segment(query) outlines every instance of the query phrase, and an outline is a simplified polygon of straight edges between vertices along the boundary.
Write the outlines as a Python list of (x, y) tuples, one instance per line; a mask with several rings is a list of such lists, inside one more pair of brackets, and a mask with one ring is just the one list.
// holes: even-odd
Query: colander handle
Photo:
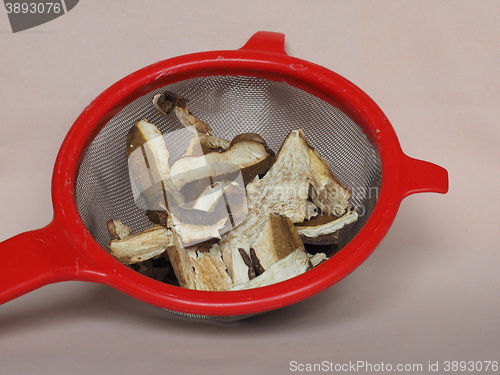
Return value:
[(246, 43), (240, 50), (267, 52), (273, 53), (282, 54), (286, 55), (285, 46), (285, 34), (281, 33), (266, 31), (259, 31), (254, 34)]
[(449, 185), (448, 178), (448, 174), (447, 170), (435, 164), (423, 160), (415, 159), (403, 154), (402, 173), (401, 187), (402, 197), (403, 198), (416, 193), (432, 192), (444, 194), (448, 192)]
[(4, 303), (38, 288), (53, 282), (78, 279), (78, 271), (79, 267), (85, 268), (85, 263), (79, 259), (76, 249), (60, 226), (53, 222), (46, 227), (33, 231), (22, 233), (0, 243), (0, 304)]

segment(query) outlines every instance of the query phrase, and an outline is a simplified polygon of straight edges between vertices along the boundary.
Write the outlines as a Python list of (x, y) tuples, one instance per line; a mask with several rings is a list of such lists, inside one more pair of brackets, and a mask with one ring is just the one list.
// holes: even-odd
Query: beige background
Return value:
[(498, 1), (166, 1), (82, 0), (70, 13), (44, 25), (12, 35), (4, 8), (0, 15), (0, 240), (46, 225), (51, 219), (50, 183), (53, 164), (60, 145), (75, 118), (94, 97), (120, 78), (152, 62), (192, 52), (240, 47), (256, 30), (284, 31), (289, 54), (323, 65), (354, 81), (378, 103), (394, 125), (404, 150), (411, 156), (429, 160), (448, 168), (451, 188), (448, 195), (422, 194), (406, 198), (390, 231), (373, 255), (351, 275), (321, 294), (290, 307), (230, 325), (182, 320), (104, 286), (72, 282), (48, 286), (0, 307), (0, 374), (179, 374), (183, 373), (254, 374), (281, 374), (290, 372), (290, 360), (301, 363), (365, 361), (376, 363), (432, 363), (450, 360), (500, 360), (500, 247), (498, 236), (500, 165), (500, 30)]

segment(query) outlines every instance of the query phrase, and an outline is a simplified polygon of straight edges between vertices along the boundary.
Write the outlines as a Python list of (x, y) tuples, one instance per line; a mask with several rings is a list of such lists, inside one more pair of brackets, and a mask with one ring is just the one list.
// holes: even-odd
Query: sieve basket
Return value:
[[(429, 192), (446, 193), (448, 189), (448, 178), (446, 170), (434, 164), (406, 156), (403, 152), (390, 122), (372, 99), (351, 82), (324, 67), (287, 55), (284, 48), (284, 34), (270, 32), (258, 32), (239, 50), (202, 52), (178, 57), (156, 63), (129, 75), (110, 87), (89, 104), (71, 127), (59, 151), (52, 179), (53, 221), (46, 227), (19, 235), (0, 243), (0, 304), (51, 283), (72, 280), (90, 281), (106, 284), (147, 303), (179, 313), (214, 316), (234, 316), (258, 313), (292, 304), (322, 291), (346, 276), (361, 264), (374, 250), (388, 231), (404, 198), (415, 193)], [(377, 199), (366, 221), (349, 242), (328, 261), (297, 277), (277, 284), (250, 290), (226, 292), (209, 292), (190, 290), (162, 283), (142, 275), (114, 259), (92, 235), (82, 217), (75, 199), (78, 176), (87, 151), (102, 129), (121, 111), (136, 100), (170, 85), (195, 79), (232, 76), (247, 77), (285, 84), (315, 97), (345, 114), (346, 119), (356, 124), (372, 146), (380, 165), (381, 175)]]

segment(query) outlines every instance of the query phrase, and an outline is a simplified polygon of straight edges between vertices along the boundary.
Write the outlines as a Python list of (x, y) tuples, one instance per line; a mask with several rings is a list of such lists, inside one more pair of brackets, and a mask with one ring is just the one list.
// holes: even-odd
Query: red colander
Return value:
[[(328, 69), (285, 54), (283, 33), (258, 32), (239, 50), (203, 52), (177, 57), (153, 64), (127, 76), (99, 95), (78, 117), (65, 139), (58, 154), (52, 179), (53, 221), (46, 227), (21, 234), (0, 243), (0, 304), (50, 283), (71, 280), (91, 281), (109, 285), (135, 298), (170, 311), (194, 317), (213, 317), (227, 320), (276, 309), (305, 299), (331, 286), (354, 270), (371, 254), (390, 228), (403, 198), (411, 194), (422, 192), (447, 193), (448, 179), (446, 170), (433, 164), (406, 156), (388, 119), (371, 98), (349, 81)], [(146, 118), (157, 125), (165, 134), (179, 127), (172, 116), (165, 116), (153, 108), (151, 101), (154, 94), (171, 91), (190, 99), (190, 110), (210, 125), (214, 134), (229, 139), (243, 132), (259, 133), (276, 151), (291, 130), (303, 129), (308, 140), (329, 163), (335, 175), (352, 193), (351, 202), (360, 216), (354, 225), (344, 228), (340, 235), (341, 249), (327, 261), (302, 275), (274, 285), (242, 291), (210, 292), (185, 289), (151, 279), (120, 263), (105, 250), (109, 241), (106, 222), (110, 218), (118, 218), (137, 230), (150, 226), (146, 216), (134, 203), (129, 180), (125, 144), (127, 131), (139, 119)]]

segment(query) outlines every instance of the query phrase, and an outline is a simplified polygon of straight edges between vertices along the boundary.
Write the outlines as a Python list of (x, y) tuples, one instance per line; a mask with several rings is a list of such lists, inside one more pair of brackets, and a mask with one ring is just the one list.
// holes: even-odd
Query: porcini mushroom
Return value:
[(137, 194), (145, 200), (146, 209), (157, 209), (159, 204), (162, 203), (168, 208), (167, 199), (173, 199), (176, 204), (183, 204), (183, 197), (172, 184), (170, 177), (169, 152), (162, 134), (160, 130), (153, 124), (145, 120), (140, 120), (131, 128), (127, 136), (126, 143), (126, 153), (128, 157), (129, 175)]
[(182, 97), (172, 92), (168, 91), (163, 94), (158, 94), (154, 96), (153, 101), (154, 106), (160, 111), (166, 115), (167, 115), (173, 110), (182, 125), (186, 126), (195, 126), (199, 133), (211, 134), (211, 129), (205, 122), (197, 118), (191, 114), (188, 108), (188, 99)]
[(132, 264), (141, 262), (150, 259), (159, 255), (166, 251), (167, 247), (172, 246), (172, 231), (162, 226), (155, 225), (139, 233), (129, 235), (121, 239), (112, 239), (108, 247), (110, 254), (125, 264)]
[(302, 223), (296, 224), (296, 227), (298, 232), (305, 243), (324, 245), (336, 243), (338, 236), (335, 236), (341, 228), (358, 220), (358, 213), (350, 206), (346, 213), (342, 216), (338, 218), (326, 215), (318, 216), (308, 221)]
[(298, 130), (290, 133), (278, 153), (272, 166), (262, 179), (257, 177), (247, 185), (248, 215), (240, 225), (223, 236), (220, 245), (223, 258), (229, 274), (233, 279), (235, 286), (240, 281), (244, 281), (244, 277), (240, 279), (240, 273), (235, 271), (235, 267), (241, 268), (241, 257), (238, 253), (241, 247), (250, 255), (250, 248), (260, 234), (267, 221), (269, 214), (273, 213), (287, 217), (293, 222), (302, 222), (306, 217), (309, 180), (309, 149), (305, 141), (302, 131)]
[(204, 155), (183, 157), (174, 162), (171, 168), (170, 173), (172, 184), (180, 191), (187, 184), (199, 180), (210, 178), (217, 178), (220, 176), (226, 176), (235, 172), (241, 171), (242, 176), (245, 183), (258, 174), (265, 173), (272, 162), (272, 155), (266, 147), (262, 143), (253, 141), (243, 141), (237, 143), (224, 152), (211, 152)]
[(313, 202), (324, 212), (330, 215), (335, 215), (339, 216), (344, 214), (349, 204), (350, 192), (341, 183), (337, 181), (325, 159), (322, 158), (316, 150), (310, 147), (309, 151), (310, 161), (311, 178), (310, 182), (311, 184), (310, 195)]
[(270, 214), (262, 231), (257, 239), (252, 245), (250, 250), (253, 250), (253, 258), (254, 262), (258, 263), (258, 267), (261, 273), (269, 268), (275, 263), (284, 258), (297, 249), (304, 247), (296, 228), (288, 217), (285, 217), (274, 214)]
[(110, 234), (111, 240), (120, 240), (125, 238), (132, 234), (132, 228), (129, 227), (124, 224), (120, 221), (119, 220), (109, 219), (107, 222), (107, 226), (109, 234)]
[(231, 290), (241, 290), (261, 287), (281, 282), (299, 275), (303, 273), (309, 269), (311, 265), (307, 253), (302, 249), (296, 249), (286, 257), (273, 264), (270, 268), (260, 275), (250, 280), (246, 283), (234, 286)]

